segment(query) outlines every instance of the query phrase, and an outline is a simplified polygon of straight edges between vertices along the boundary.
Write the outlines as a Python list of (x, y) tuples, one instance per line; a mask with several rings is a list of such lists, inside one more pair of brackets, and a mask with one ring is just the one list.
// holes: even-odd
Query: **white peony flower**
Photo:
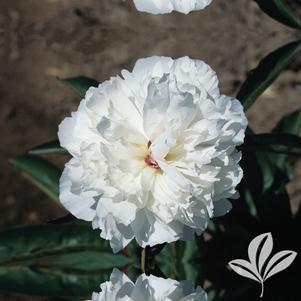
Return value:
[(156, 14), (164, 14), (169, 13), (173, 11), (176, 11), (187, 14), (192, 11), (195, 11), (203, 9), (209, 5), (213, 0), (134, 0), (134, 4), (139, 11), (151, 13)]
[(213, 70), (204, 62), (186, 57), (174, 60), (167, 57), (153, 57), (138, 60), (132, 72), (122, 71), (122, 77), (116, 76), (96, 87), (90, 87), (75, 113), (60, 124), (58, 133), (61, 145), (69, 151), (73, 157), (66, 165), (60, 181), (60, 201), (77, 218), (92, 222), (93, 228), (101, 228), (101, 237), (110, 241), (114, 252), (119, 251), (135, 238), (141, 247), (179, 240), (190, 240), (195, 233), (200, 234), (206, 228), (209, 218), (225, 214), (230, 210), (231, 204), (225, 199), (238, 197), (235, 188), (242, 178), (242, 171), (238, 163), (242, 157), (235, 147), (243, 143), (247, 121), (239, 101), (230, 97), (220, 95), (217, 76)]
[(99, 293), (93, 293), (91, 301), (208, 301), (207, 296), (204, 290), (198, 286), (195, 290), (190, 280), (178, 282), (174, 280), (161, 278), (153, 276), (147, 276), (144, 274), (138, 277), (135, 284), (124, 274), (115, 268), (112, 273), (109, 281), (100, 285), (102, 291)]

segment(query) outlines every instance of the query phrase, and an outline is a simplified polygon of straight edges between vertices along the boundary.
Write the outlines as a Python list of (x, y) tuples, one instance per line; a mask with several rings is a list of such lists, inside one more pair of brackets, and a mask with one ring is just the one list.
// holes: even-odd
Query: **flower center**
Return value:
[[(156, 161), (152, 158), (151, 153), (149, 153), (145, 158), (144, 160), (146, 164), (153, 168), (158, 169), (160, 169), (160, 167)], [(152, 143), (151, 141), (148, 141), (147, 148), (149, 149)]]
[(156, 169), (160, 169), (160, 167), (156, 161), (152, 158), (150, 154), (148, 154), (145, 159), (145, 163), (150, 166)]

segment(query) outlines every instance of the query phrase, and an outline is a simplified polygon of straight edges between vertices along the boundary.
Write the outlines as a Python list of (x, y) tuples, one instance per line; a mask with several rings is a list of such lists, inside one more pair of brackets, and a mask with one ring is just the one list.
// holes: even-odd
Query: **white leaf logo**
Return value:
[(258, 236), (253, 239), (249, 245), (248, 250), (249, 261), (241, 259), (232, 260), (229, 264), (232, 269), (238, 274), (244, 277), (251, 279), (260, 283), (262, 288), (260, 297), (263, 297), (264, 289), (264, 284), (265, 280), (278, 273), (282, 271), (291, 265), (295, 258), (297, 253), (289, 250), (281, 251), (273, 256), (268, 260), (272, 252), (273, 246), (273, 239), (271, 233), (266, 233)]

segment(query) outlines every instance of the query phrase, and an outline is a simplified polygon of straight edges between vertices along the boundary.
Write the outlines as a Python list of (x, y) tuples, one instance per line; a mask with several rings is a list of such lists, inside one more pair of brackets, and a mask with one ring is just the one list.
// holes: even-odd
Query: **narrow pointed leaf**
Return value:
[(266, 134), (248, 135), (245, 140), (245, 142), (241, 149), (247, 151), (259, 151), (276, 153), (289, 155), (294, 156), (301, 156), (301, 137), (295, 135), (283, 133), (269, 133), (271, 134)]
[(238, 274), (244, 277), (251, 279), (260, 283), (261, 281), (260, 277), (257, 272), (256, 269), (256, 267), (252, 266), (251, 263), (245, 260), (239, 259), (235, 260), (231, 260), (233, 261), (229, 262), (229, 266)]
[[(288, 134), (299, 135), (301, 130), (301, 111), (299, 110), (298, 110), (282, 118), (275, 128), (273, 129), (273, 133), (286, 133)], [(287, 161), (288, 157), (287, 155), (286, 155), (274, 153), (269, 155), (271, 162), (272, 162), (279, 168), (286, 177), (286, 182), (293, 180), (293, 173)]]
[[(289, 226), (292, 221), (292, 212), (289, 197), (285, 185), (286, 180), (273, 163), (270, 161), (268, 153), (262, 152), (255, 153), (251, 152), (245, 152), (242, 157), (241, 165), (244, 171), (244, 185), (249, 189), (249, 196), (255, 205), (258, 216), (262, 224), (266, 228), (277, 233), (280, 231), (285, 231), (284, 229)], [(278, 223), (280, 219), (283, 223)]]
[(36, 260), (45, 256), (52, 256), (72, 253), (79, 251), (95, 250), (99, 251), (108, 252), (115, 258), (112, 253), (110, 245), (108, 241), (101, 239), (98, 231), (94, 231), (88, 224), (46, 224), (44, 225), (30, 226), (15, 228), (0, 232), (0, 262), (2, 266), (5, 263), (13, 263), (17, 264), (22, 260)]
[(18, 228), (13, 229), (0, 233), (0, 289), (11, 292), (47, 296), (83, 296), (90, 295), (94, 291), (98, 291), (100, 283), (107, 280), (111, 272), (114, 267), (122, 268), (129, 264), (131, 259), (121, 254), (112, 254), (111, 248), (109, 242), (101, 239), (98, 231), (93, 231), (89, 225), (83, 224), (63, 224), (57, 225), (49, 224), (47, 225), (42, 225)]
[(297, 135), (300, 133), (301, 129), (301, 110), (297, 110), (283, 117), (276, 126), (273, 130), (274, 133), (284, 133)]
[(274, 182), (275, 182), (275, 176), (277, 172), (275, 165), (270, 161), (269, 157), (269, 153), (263, 152), (257, 152), (255, 155), (261, 172), (262, 174), (263, 186), (262, 184), (263, 193), (272, 187)]
[(301, 29), (301, 20), (292, 10), (285, 2), (285, 0), (255, 0), (261, 9), (267, 14), (271, 17), (280, 22), (284, 24), (293, 28), (300, 29)]
[[(109, 277), (111, 271), (104, 271), (98, 274), (94, 273), (89, 274), (81, 273), (71, 273), (56, 269), (21, 266), (19, 267), (0, 267), (0, 289), (5, 292), (23, 294), (47, 297), (64, 296), (91, 296), (91, 292), (99, 290), (99, 284), (107, 280)], [(87, 300), (82, 298), (81, 298), (81, 300)]]
[(198, 261), (197, 261), (199, 253), (197, 245), (195, 239), (187, 242), (180, 241), (171, 244), (167, 244), (161, 252), (155, 258), (156, 262), (165, 276), (171, 278), (175, 278), (179, 280), (184, 279), (194, 281), (196, 281), (198, 273)]
[(21, 156), (17, 156), (10, 159), (11, 164), (17, 169), (36, 186), (49, 196), (51, 198), (59, 203), (59, 180), (61, 175), (61, 171), (54, 165), (50, 162), (42, 158), (37, 157), (29, 155), (23, 155)]
[(47, 142), (47, 143), (37, 146), (28, 151), (31, 154), (37, 155), (61, 153), (61, 154), (65, 154), (68, 153), (65, 149), (61, 147), (59, 141), (57, 140), (55, 141)]
[(298, 42), (293, 42), (282, 47), (273, 52), (263, 59), (257, 67), (253, 70), (244, 83), (238, 93), (237, 98), (241, 101), (246, 111), (255, 101), (272, 83), (279, 75), (288, 65), (293, 58), (300, 52), (301, 48), (301, 41), (296, 41)]
[(87, 91), (90, 87), (96, 87), (100, 84), (95, 80), (84, 76), (78, 76), (78, 77), (62, 79), (61, 78), (62, 82), (63, 82), (70, 87), (82, 97), (85, 97), (85, 95)]
[(285, 250), (287, 251), (282, 251), (274, 255), (269, 262), (266, 268), (264, 276), (264, 280), (266, 280), (276, 274), (282, 271), (290, 266), (295, 259), (297, 255), (297, 253), (293, 251)]

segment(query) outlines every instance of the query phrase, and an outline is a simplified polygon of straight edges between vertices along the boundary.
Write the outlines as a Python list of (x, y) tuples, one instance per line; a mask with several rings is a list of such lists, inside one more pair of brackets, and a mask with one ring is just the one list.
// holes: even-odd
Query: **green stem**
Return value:
[(144, 274), (145, 272), (145, 254), (146, 256), (145, 252), (146, 254), (145, 249), (144, 247), (141, 252), (141, 269)]

